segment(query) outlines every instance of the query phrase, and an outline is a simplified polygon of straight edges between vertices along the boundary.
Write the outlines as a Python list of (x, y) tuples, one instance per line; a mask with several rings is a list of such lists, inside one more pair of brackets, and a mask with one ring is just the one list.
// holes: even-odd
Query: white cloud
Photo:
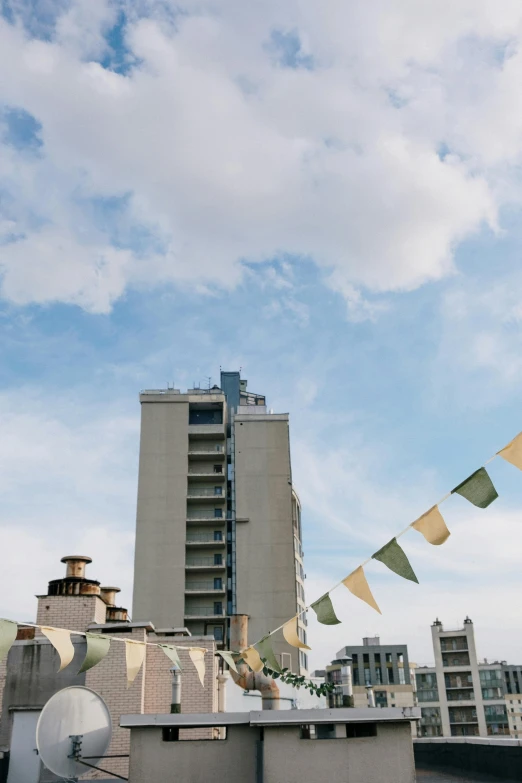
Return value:
[(35, 615), (34, 594), (45, 594), (49, 579), (61, 577), (64, 567), (59, 561), (66, 554), (85, 554), (94, 558), (89, 570), (89, 577), (122, 587), (122, 603), (130, 609), (131, 604), (138, 421), (117, 411), (107, 410), (101, 415), (88, 403), (57, 395), (44, 397), (22, 388), (17, 394), (2, 395), (0, 402), (2, 438), (0, 444), (0, 491), (2, 495), (3, 512), (0, 526), (4, 556), (0, 575), (1, 615), (30, 621)]
[[(104, 52), (101, 32), (115, 19), (108, 4), (76, 1), (58, 18), (52, 42), (30, 40), (17, 28), (1, 23), (1, 65), (13, 75), (3, 86), (3, 102), (24, 108), (42, 123), (42, 154), (28, 165), (15, 154), (14, 165), (23, 168), (23, 181), (7, 176), (16, 221), (25, 239), (2, 247), (3, 295), (17, 302), (58, 300), (105, 312), (127, 287), (173, 280), (195, 285), (233, 286), (240, 280), (242, 260), (257, 262), (282, 254), (310, 258), (325, 269), (329, 284), (346, 296), (355, 320), (375, 317), (379, 306), (361, 301), (360, 287), (377, 292), (412, 289), (452, 273), (455, 245), (486, 222), (495, 228), (497, 211), (506, 198), (518, 198), (509, 166), (517, 164), (522, 146), (522, 127), (513, 98), (518, 79), (522, 11), (509, 0), (494, 14), (488, 2), (424, 3), (421, 13), (410, 0), (390, 6), (380, 0), (343, 4), (331, 0), (319, 10), (311, 2), (276, 4), (268, 0), (256, 8), (227, 3), (186, 4), (174, 24), (168, 21), (174, 10), (164, 3), (146, 5), (151, 19), (134, 19), (125, 32), (130, 57), (140, 63), (124, 76), (87, 60)], [(132, 252), (110, 247), (115, 229), (78, 218), (77, 198), (124, 196), (128, 194), (126, 221), (147, 231), (150, 246)], [(298, 35), (315, 68), (283, 68), (266, 47), (273, 28)], [(50, 273), (44, 286), (31, 284), (35, 254)], [(493, 55), (507, 43), (515, 53), (502, 64)], [(60, 245), (72, 259), (70, 272), (64, 274)], [(480, 91), (467, 69), (481, 68)], [(454, 154), (438, 156), (444, 142)], [(99, 274), (100, 257), (104, 259), (104, 274)]]

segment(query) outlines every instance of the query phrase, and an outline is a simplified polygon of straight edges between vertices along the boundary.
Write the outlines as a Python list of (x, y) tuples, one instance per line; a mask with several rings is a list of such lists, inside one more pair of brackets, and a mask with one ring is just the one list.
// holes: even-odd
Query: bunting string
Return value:
[[(340, 624), (329, 595), (342, 585), (381, 614), (364, 574), (364, 567), (373, 560), (378, 560), (395, 573), (410, 581), (419, 583), (405, 553), (397, 541), (412, 528), (423, 535), (427, 542), (439, 547), (451, 536), (438, 507), (454, 494), (458, 494), (477, 507), (484, 510), (499, 496), (485, 467), (499, 456), (522, 471), (522, 431), (506, 446), (486, 461), (482, 466), (440, 499), (436, 504), (394, 536), (383, 546), (324, 594), (289, 619), (244, 650), (218, 650), (215, 654), (220, 656), (231, 668), (237, 671), (236, 663), (241, 660), (255, 672), (264, 671), (275, 676), (285, 676), (285, 670), (281, 671), (272, 649), (271, 637), (281, 630), (287, 643), (296, 648), (311, 650), (299, 637), (298, 620), (312, 608), (316, 614), (319, 622), (326, 625)], [(71, 634), (86, 637), (87, 650), (80, 672), (84, 672), (96, 665), (106, 657), (113, 641), (126, 643), (127, 682), (129, 687), (137, 676), (143, 663), (147, 646), (161, 649), (170, 660), (180, 668), (179, 650), (187, 651), (203, 687), (205, 675), (205, 648), (125, 639), (98, 634), (50, 627), (24, 622), (22, 626), (39, 628), (55, 648), (60, 658), (60, 671), (70, 664), (74, 656), (74, 648), (70, 638)], [(16, 638), (18, 623), (0, 618), (0, 662), (5, 658)]]
[[(342, 585), (346, 587), (355, 595), (381, 613), (368, 585), (363, 568), (374, 559), (378, 559), (389, 568), (410, 581), (419, 582), (404, 552), (396, 541), (413, 528), (421, 533), (430, 544), (441, 545), (448, 539), (450, 533), (438, 508), (454, 494), (458, 494), (480, 508), (486, 508), (499, 496), (485, 467), (499, 456), (522, 471), (522, 431), (508, 445), (492, 456), (476, 471), (452, 490), (444, 495), (435, 505), (413, 522), (409, 524), (373, 555), (366, 559), (353, 571), (337, 583), (320, 598), (309, 604), (292, 618), (274, 629), (250, 647), (264, 647), (271, 637), (281, 630), (287, 642), (292, 646), (304, 649), (311, 649), (298, 638), (298, 620), (312, 608), (316, 612), (318, 621), (324, 624), (338, 624), (338, 620), (329, 597), (332, 592)], [(237, 657), (238, 653), (230, 652)]]

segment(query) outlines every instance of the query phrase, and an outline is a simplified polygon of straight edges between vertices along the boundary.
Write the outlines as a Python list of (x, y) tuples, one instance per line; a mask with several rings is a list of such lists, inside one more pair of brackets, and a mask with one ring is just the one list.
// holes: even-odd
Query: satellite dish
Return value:
[(95, 765), (106, 752), (111, 740), (112, 728), (110, 713), (103, 699), (91, 689), (81, 686), (71, 686), (58, 692), (47, 701), (40, 715), (36, 730), (36, 744), (43, 764), (57, 776), (68, 779), (75, 778), (87, 772), (90, 768), (80, 763), (77, 759), (83, 757), (87, 760), (89, 765)]

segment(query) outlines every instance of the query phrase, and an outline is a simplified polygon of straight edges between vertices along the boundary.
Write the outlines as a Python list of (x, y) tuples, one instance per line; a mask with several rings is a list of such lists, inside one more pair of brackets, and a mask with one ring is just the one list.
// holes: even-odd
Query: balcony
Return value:
[(189, 424), (188, 427), (189, 438), (196, 440), (198, 439), (203, 440), (216, 438), (217, 439), (225, 439), (225, 424)]
[(215, 459), (219, 461), (223, 460), (226, 456), (224, 447), (220, 445), (216, 445), (214, 449), (203, 446), (199, 446), (196, 444), (190, 444), (188, 454), (192, 462), (193, 461), (200, 461), (202, 460), (207, 461)]
[(474, 702), (474, 691), (469, 689), (446, 689), (447, 700), (452, 702), (459, 701), (467, 701)]
[(203, 557), (199, 558), (191, 558), (186, 560), (185, 566), (186, 570), (199, 570), (222, 571), (226, 567), (224, 562), (218, 563), (215, 562), (213, 557)]
[(460, 667), (465, 666), (470, 666), (470, 660), (468, 652), (453, 652), (443, 654), (442, 661), (444, 668)]
[(185, 607), (185, 619), (198, 619), (205, 618), (209, 619), (222, 618), (226, 617), (224, 610), (216, 611), (215, 607), (211, 606), (202, 607), (198, 606), (199, 607)]
[(187, 498), (189, 502), (198, 501), (205, 503), (209, 503), (222, 502), (226, 501), (226, 491), (224, 487), (219, 487), (220, 492), (216, 492), (215, 487), (193, 487), (189, 486), (187, 492)]
[(207, 467), (197, 468), (189, 468), (188, 473), (188, 477), (191, 482), (223, 482), (226, 478), (226, 474), (224, 471), (220, 472), (216, 472), (212, 469), (208, 469), (208, 465)]
[(185, 587), (185, 594), (191, 595), (216, 594), (225, 594), (226, 590), (224, 585), (218, 588), (214, 586), (214, 581), (195, 581), (193, 582), (188, 582)]
[(212, 535), (207, 533), (192, 533), (188, 532), (186, 536), (186, 544), (188, 547), (205, 548), (216, 548), (220, 549), (225, 547), (226, 542), (223, 536), (217, 539)]
[(225, 524), (227, 520), (225, 516), (219, 517), (215, 517), (213, 513), (197, 512), (196, 516), (187, 516), (187, 526), (196, 525), (200, 526), (203, 525), (219, 526)]

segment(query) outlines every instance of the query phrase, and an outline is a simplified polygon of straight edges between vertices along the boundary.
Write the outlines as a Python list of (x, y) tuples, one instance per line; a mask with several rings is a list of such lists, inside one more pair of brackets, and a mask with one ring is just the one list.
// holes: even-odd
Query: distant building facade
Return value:
[(462, 629), (444, 630), (442, 623), (437, 619), (431, 628), (435, 662), (435, 667), (419, 667), (416, 673), (418, 702), (421, 709), (420, 736), (495, 736), (510, 735), (522, 737), (522, 717), (517, 721), (514, 716), (520, 716), (520, 702), (515, 696), (521, 692), (522, 666), (508, 666), (505, 661), (491, 663), (478, 661), (472, 621), (466, 617)]
[[(265, 395), (251, 393), (239, 372), (221, 372), (220, 385), (205, 389), (193, 388), (184, 393), (174, 389), (145, 391), (141, 395), (141, 429), (134, 581), (133, 618), (150, 620), (158, 627), (186, 626), (193, 635), (213, 635), (218, 645), (229, 647), (229, 617), (234, 614), (249, 615), (249, 642), (254, 643), (297, 613), (299, 638), (306, 643), (304, 581), (300, 502), (292, 484), (288, 413), (275, 414), (267, 410)], [(305, 673), (308, 666), (306, 653), (276, 639), (273, 648), (281, 663), (296, 672)]]
[(336, 689), (329, 697), (329, 707), (346, 707), (346, 666), (350, 665), (354, 707), (368, 707), (368, 686), (372, 686), (376, 707), (413, 707), (416, 703), (415, 692), (416, 688), (415, 671), (416, 664), (410, 663), (407, 645), (382, 645), (379, 637), (363, 637), (363, 644), (358, 646), (347, 645), (336, 654), (336, 658), (324, 671), (325, 680), (336, 685)]

